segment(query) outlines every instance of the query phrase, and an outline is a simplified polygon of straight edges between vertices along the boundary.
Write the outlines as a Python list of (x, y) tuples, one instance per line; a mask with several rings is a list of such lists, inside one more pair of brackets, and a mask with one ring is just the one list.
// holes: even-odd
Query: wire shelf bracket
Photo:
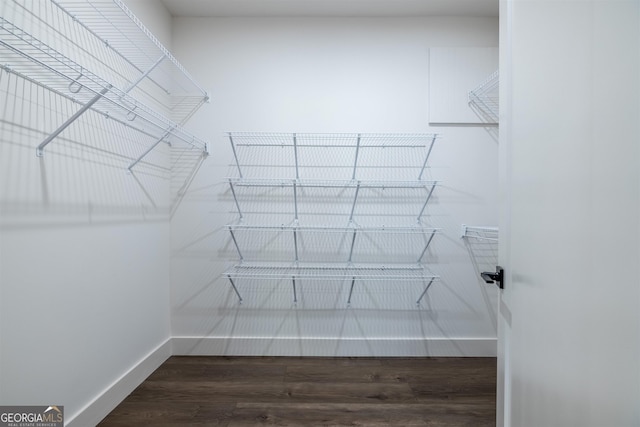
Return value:
[(109, 85), (96, 94), (89, 102), (85, 104), (59, 127), (54, 131), (41, 143), (40, 143), (36, 149), (36, 155), (41, 158), (44, 154), (44, 148), (77, 119), (89, 109), (113, 87)]

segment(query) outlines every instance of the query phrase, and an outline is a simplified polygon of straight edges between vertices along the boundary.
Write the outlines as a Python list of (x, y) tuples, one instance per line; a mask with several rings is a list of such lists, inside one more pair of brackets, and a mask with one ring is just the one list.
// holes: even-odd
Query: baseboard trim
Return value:
[(106, 389), (92, 401), (77, 413), (66, 420), (65, 425), (68, 427), (78, 427), (95, 426), (105, 417), (121, 402), (154, 371), (172, 355), (172, 339), (168, 339), (152, 351)]
[(458, 338), (454, 339), (442, 338), (377, 338), (373, 339), (359, 338), (300, 338), (292, 337), (274, 338), (252, 337), (172, 337), (173, 355), (218, 355), (241, 356), (301, 356), (324, 357), (451, 357), (497, 357), (497, 338)]

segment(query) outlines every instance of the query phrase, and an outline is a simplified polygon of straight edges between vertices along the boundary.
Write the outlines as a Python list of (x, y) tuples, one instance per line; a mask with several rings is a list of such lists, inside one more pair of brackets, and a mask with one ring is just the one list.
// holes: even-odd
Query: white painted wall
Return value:
[[(497, 224), (497, 142), (481, 127), (428, 127), (428, 47), (497, 47), (498, 23), (496, 18), (435, 17), (431, 18), (175, 18), (173, 25), (173, 46), (176, 56), (211, 93), (212, 101), (195, 115), (192, 122), (194, 131), (212, 141), (211, 153), (172, 220), (172, 333), (177, 354), (402, 355), (449, 354), (466, 355), (495, 354), (496, 289), (481, 282), (469, 251), (459, 236), (460, 224), (493, 225)], [(392, 285), (375, 287), (376, 291), (347, 310), (346, 295), (335, 289), (324, 295), (321, 288), (307, 289), (307, 297), (293, 306), (290, 285), (239, 284), (245, 303), (239, 305), (230, 285), (218, 276), (237, 256), (224, 225), (234, 218), (232, 198), (223, 180), (234, 172), (229, 141), (223, 138), (223, 131), (340, 132), (441, 132), (446, 136), (434, 147), (430, 177), (445, 181), (429, 210), (431, 224), (444, 230), (435, 240), (428, 256), (442, 281), (433, 286), (420, 309), (414, 303), (421, 289)], [(492, 269), (498, 254), (489, 252), (481, 255), (481, 268)]]
[(501, 149), (505, 167), (503, 186), (507, 208), (501, 224), (504, 239), (500, 258), (507, 268), (507, 279), (500, 312), (499, 404), (499, 426), (530, 427), (546, 426), (619, 427), (640, 426), (640, 168), (640, 7), (637, 1), (508, 1), (501, 4), (501, 96)]
[[(168, 215), (169, 177), (157, 177), (143, 172), (135, 178), (127, 173), (121, 158), (83, 148), (79, 144), (118, 144), (105, 130), (114, 129), (102, 118), (90, 113), (48, 147), (43, 158), (36, 157), (35, 148), (55, 123), (62, 123), (77, 107), (4, 72), (0, 80), (3, 122), (0, 126), (0, 204), (2, 211), (0, 234), (0, 402), (4, 405), (64, 405), (66, 421), (78, 426), (93, 425), (170, 354), (169, 337), (169, 222)], [(162, 40), (170, 42), (170, 17), (157, 2), (135, 2), (134, 9)], [(157, 200), (155, 207), (150, 203), (145, 191)]]

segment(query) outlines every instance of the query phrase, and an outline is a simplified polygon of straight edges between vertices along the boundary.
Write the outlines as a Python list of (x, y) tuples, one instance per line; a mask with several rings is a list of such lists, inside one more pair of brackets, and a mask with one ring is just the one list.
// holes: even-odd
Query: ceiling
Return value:
[(162, 0), (172, 16), (209, 17), (250, 16), (362, 16), (366, 17), (395, 16), (476, 16), (498, 17), (498, 0)]

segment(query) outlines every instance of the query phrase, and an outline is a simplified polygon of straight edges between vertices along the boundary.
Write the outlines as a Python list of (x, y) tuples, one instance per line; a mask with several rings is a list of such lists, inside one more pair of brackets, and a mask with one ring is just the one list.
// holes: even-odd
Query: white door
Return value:
[(500, 0), (500, 77), (501, 111), (500, 122), (501, 178), (503, 205), (500, 227), (501, 238), (500, 261), (506, 269), (506, 281), (500, 304), (499, 333), (498, 426), (525, 427), (607, 427), (640, 426), (640, 31), (640, 3), (636, 0)]

